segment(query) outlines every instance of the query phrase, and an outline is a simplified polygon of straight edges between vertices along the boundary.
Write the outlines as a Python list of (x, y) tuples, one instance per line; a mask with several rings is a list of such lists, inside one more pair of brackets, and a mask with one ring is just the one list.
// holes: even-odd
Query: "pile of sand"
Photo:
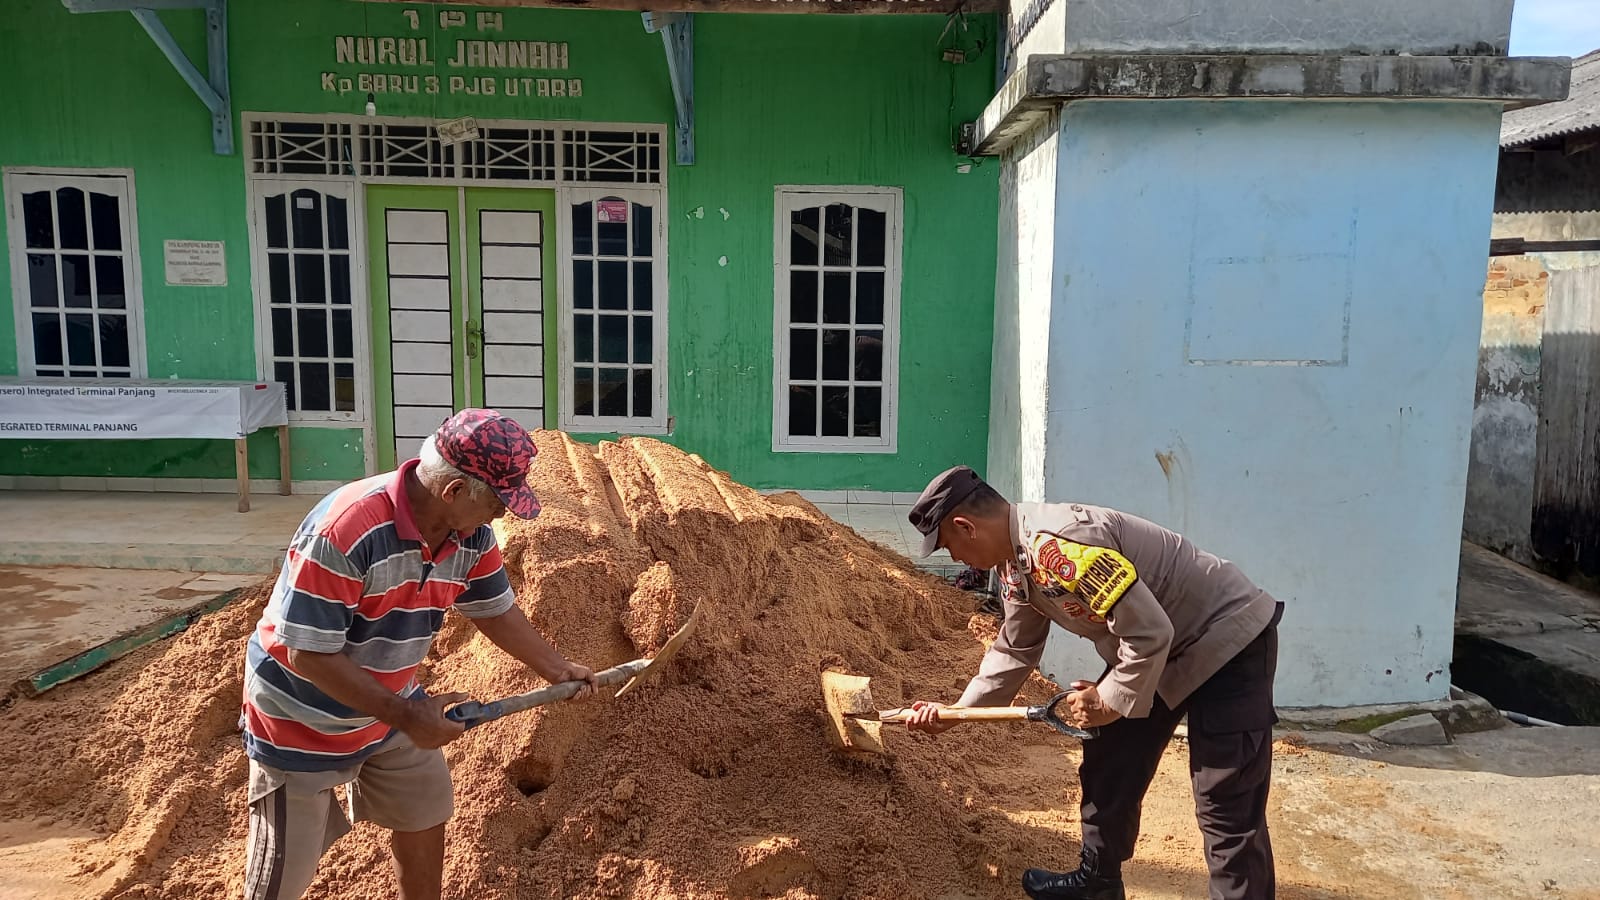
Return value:
[[(522, 609), (566, 654), (598, 668), (654, 652), (697, 602), (705, 604), (700, 628), (661, 680), (627, 698), (548, 707), (477, 728), (448, 747), (458, 807), (448, 835), (447, 895), (481, 898), (700, 897), (952, 898), (1012, 896), (1022, 866), (1071, 861), (1076, 848), (989, 801), (1001, 792), (1033, 809), (1072, 806), (1070, 770), (1051, 783), (1018, 786), (995, 778), (1038, 737), (1017, 726), (969, 727), (933, 740), (889, 729), (892, 757), (861, 762), (831, 753), (822, 727), (818, 672), (831, 665), (873, 676), (875, 697), (885, 706), (920, 697), (953, 698), (982, 655), (984, 619), (971, 619), (972, 599), (915, 570), (908, 561), (839, 527), (797, 496), (765, 498), (669, 445), (635, 438), (594, 448), (556, 433), (538, 433), (541, 454), (532, 481), (545, 507), (536, 522), (511, 522), (502, 540)], [(242, 882), (245, 759), (235, 730), (243, 646), (271, 586), (265, 583), (175, 640), (0, 716), (1, 820), (47, 819), (103, 836), (79, 843), (71, 863), (91, 896), (195, 898), (236, 896)], [(424, 667), (432, 691), (459, 690), (485, 700), (533, 688), (537, 679), (453, 616)], [(371, 897), (390, 891), (385, 837), (364, 826), (332, 848), (309, 897)]]

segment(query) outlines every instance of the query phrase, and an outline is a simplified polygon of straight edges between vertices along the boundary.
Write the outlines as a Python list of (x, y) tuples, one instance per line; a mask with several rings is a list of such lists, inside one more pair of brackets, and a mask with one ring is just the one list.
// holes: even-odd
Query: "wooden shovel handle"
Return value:
[[(445, 717), (463, 723), (468, 728), (517, 712), (568, 699), (576, 695), (585, 683), (580, 681), (566, 681), (488, 703), (469, 701), (457, 705), (445, 712)], [(597, 672), (596, 679), (602, 687), (624, 682), (648, 666), (651, 659), (641, 658)]]
[[(1029, 707), (941, 707), (938, 712), (940, 721), (1028, 721)], [(890, 723), (902, 723), (908, 721), (915, 711), (909, 708), (879, 710), (878, 721)]]

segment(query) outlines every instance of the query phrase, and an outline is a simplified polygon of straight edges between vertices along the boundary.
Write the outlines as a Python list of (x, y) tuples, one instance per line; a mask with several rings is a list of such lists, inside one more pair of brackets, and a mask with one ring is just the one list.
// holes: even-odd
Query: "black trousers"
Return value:
[(1186, 712), (1189, 719), (1190, 768), (1197, 820), (1203, 834), (1212, 900), (1256, 900), (1275, 896), (1275, 873), (1266, 817), (1271, 771), (1272, 726), (1277, 720), (1272, 702), (1277, 653), (1276, 615), (1272, 624), (1174, 710), (1158, 697), (1148, 718), (1121, 719), (1101, 729), (1099, 737), (1084, 742), (1080, 770), (1083, 853), (1086, 864), (1111, 877), (1120, 874), (1121, 864), (1132, 856), (1139, 831), (1142, 801), (1176, 726)]

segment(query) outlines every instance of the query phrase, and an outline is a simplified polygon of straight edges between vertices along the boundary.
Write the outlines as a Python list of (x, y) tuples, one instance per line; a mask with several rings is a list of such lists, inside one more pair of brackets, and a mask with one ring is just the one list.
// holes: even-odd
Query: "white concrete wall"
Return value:
[(1508, 47), (1513, 0), (1216, 0), (1056, 0), (1061, 9), (1065, 52), (1184, 52), (1383, 53), (1408, 52), (1417, 55), (1504, 55)]
[[(1278, 686), (1279, 705), (1306, 706), (1410, 701), (1443, 697), (1448, 690), (1454, 603), (1500, 112), (1494, 105), (1252, 102), (1101, 102), (1070, 105), (1063, 117), (1058, 152), (1055, 289), (1049, 328), (1045, 495), (1114, 506), (1181, 530), (1205, 548), (1238, 562), (1251, 577), (1286, 603)], [(1085, 643), (1062, 633), (1053, 641), (1046, 669), (1068, 679), (1100, 673)]]
[[(1066, 52), (1066, 4), (1060, 0), (1008, 0), (1007, 13), (1003, 25), (1014, 34), (1026, 32), (1008, 60), (1008, 72), (1015, 71), (1017, 61), (1034, 54), (1060, 54)], [(1031, 28), (1025, 26), (1031, 16), (1032, 20)]]
[(1047, 332), (1053, 293), (1054, 249), (1059, 131), (1057, 121), (1053, 119), (1009, 151), (1002, 161), (999, 233), (987, 477), (1004, 494), (1024, 501), (1043, 498), (1049, 345), (1042, 337)]
[(1526, 565), (1532, 564), (1531, 534), (1538, 444), (1541, 349), (1550, 274), (1537, 256), (1491, 258), (1486, 282), (1477, 389), (1463, 531), (1466, 539)]
[[(1532, 213), (1495, 213), (1493, 221), (1492, 238), (1522, 238), (1529, 241), (1551, 242), (1555, 241), (1600, 239), (1600, 211), (1555, 211)], [(1558, 257), (1572, 254), (1551, 254)]]
[(1232, 0), (1223, 3), (1194, 0), (1008, 0), (1005, 24), (1013, 29), (1033, 18), (1032, 26), (1013, 53), (1007, 71), (1015, 71), (1016, 61), (1034, 54), (1091, 53), (1188, 53), (1221, 52), (1381, 54), (1385, 53), (1503, 55), (1508, 49), (1513, 0)]

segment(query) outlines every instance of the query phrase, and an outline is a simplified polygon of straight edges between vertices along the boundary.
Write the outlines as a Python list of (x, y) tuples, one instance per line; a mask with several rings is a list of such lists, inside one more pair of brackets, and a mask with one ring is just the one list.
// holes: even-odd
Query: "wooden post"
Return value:
[(238, 503), (237, 509), (241, 514), (250, 510), (247, 438), (241, 437), (235, 440), (236, 473), (237, 477)]
[(283, 496), (290, 496), (292, 491), (291, 486), (291, 472), (289, 426), (285, 424), (278, 427), (278, 439), (280, 459), (280, 481), (279, 494)]

